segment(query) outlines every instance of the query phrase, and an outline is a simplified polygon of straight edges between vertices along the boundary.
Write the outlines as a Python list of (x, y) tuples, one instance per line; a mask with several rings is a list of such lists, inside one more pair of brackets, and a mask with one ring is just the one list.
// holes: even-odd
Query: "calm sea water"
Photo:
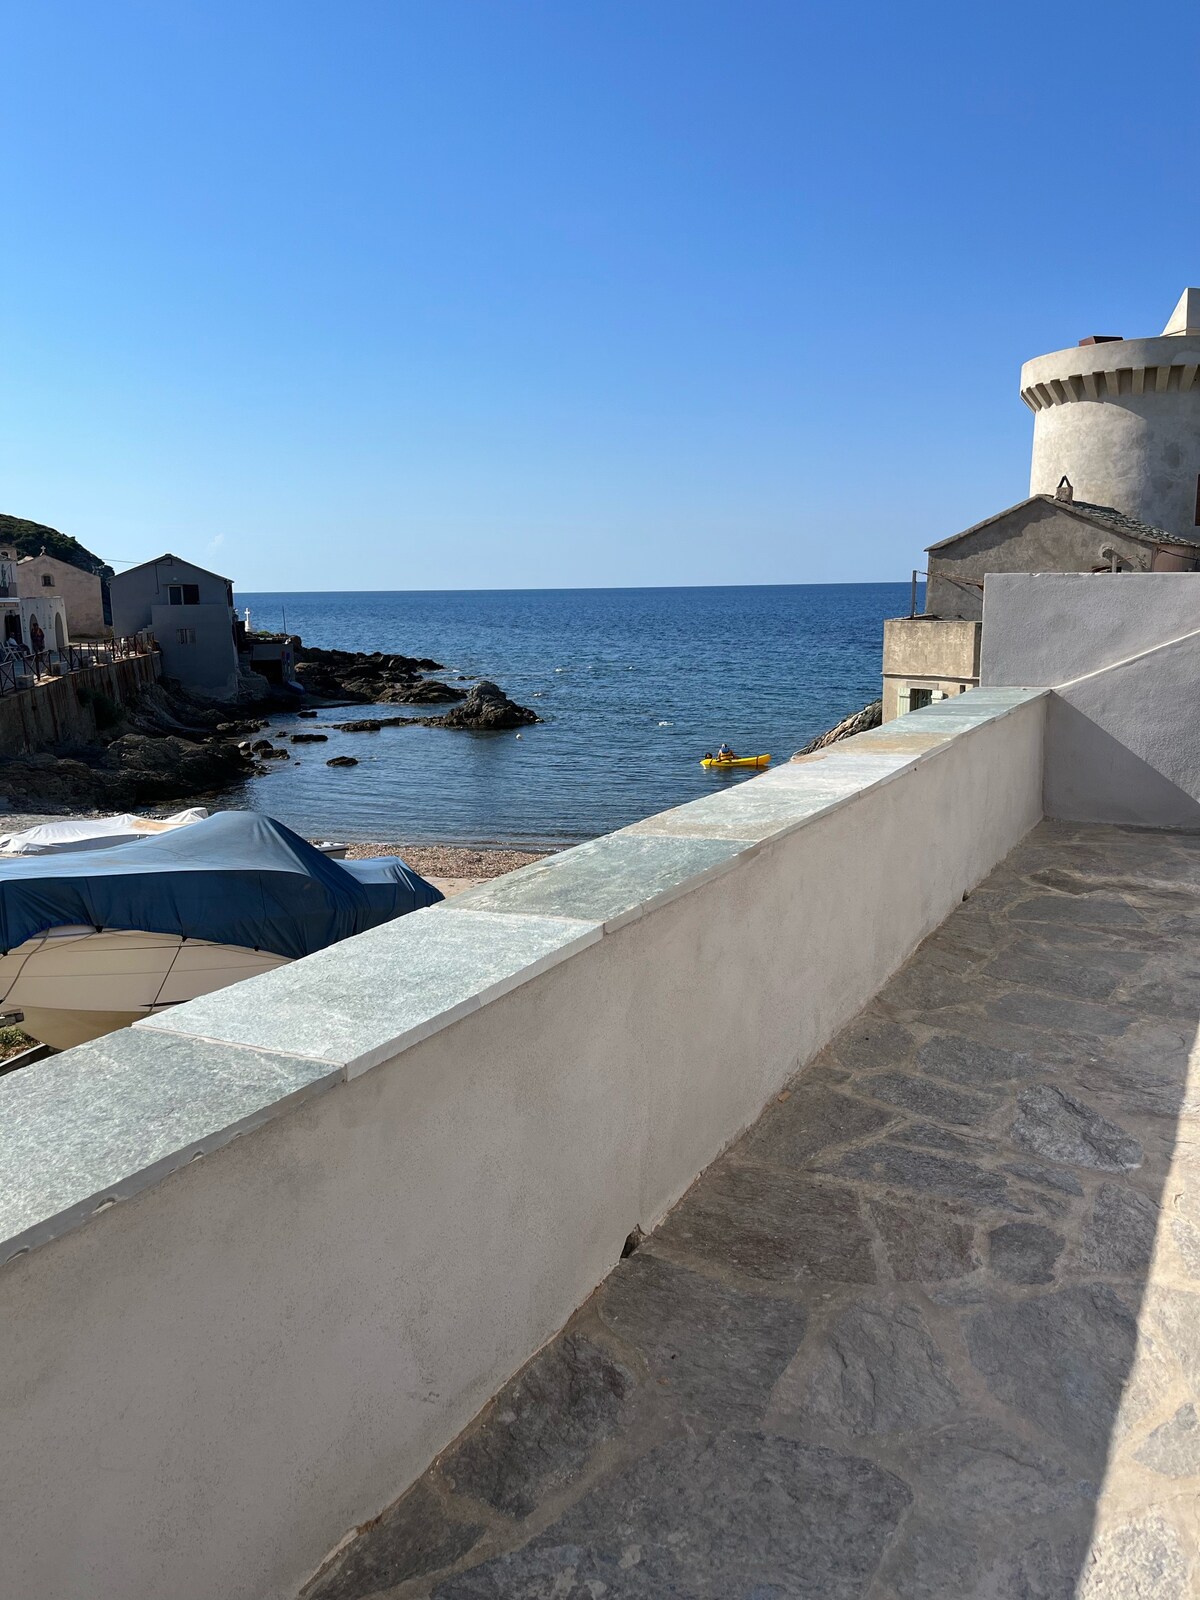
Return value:
[[(366, 735), (331, 733), (328, 745), (293, 748), (293, 760), (250, 782), (235, 802), (265, 811), (306, 835), (376, 841), (536, 844), (581, 841), (739, 780), (703, 771), (698, 758), (725, 739), (741, 754), (771, 753), (777, 761), (879, 694), (882, 620), (908, 612), (907, 584), (843, 585), (669, 589), (239, 594), (257, 629), (287, 628), (315, 646), (429, 656), (446, 664), (446, 676), (487, 677), (546, 720), (521, 736), (403, 727)], [(340, 752), (360, 758), (356, 768), (328, 769), (324, 762)], [(315, 726), (284, 715), (270, 729)], [(364, 713), (323, 714), (322, 721)]]

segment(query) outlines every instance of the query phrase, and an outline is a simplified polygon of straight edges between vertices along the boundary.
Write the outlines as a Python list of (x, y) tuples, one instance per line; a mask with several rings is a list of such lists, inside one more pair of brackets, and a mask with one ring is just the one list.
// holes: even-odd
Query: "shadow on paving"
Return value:
[(1200, 1591), (1200, 1083), (1187, 1077), (1200, 1003), (1200, 837), (1043, 823), (952, 916), (829, 1048), (813, 1061), (433, 1468), (308, 1588), (310, 1600), (357, 1600), (377, 1594), (456, 1600), (773, 1600), (794, 1595), (822, 1600), (1184, 1600)]

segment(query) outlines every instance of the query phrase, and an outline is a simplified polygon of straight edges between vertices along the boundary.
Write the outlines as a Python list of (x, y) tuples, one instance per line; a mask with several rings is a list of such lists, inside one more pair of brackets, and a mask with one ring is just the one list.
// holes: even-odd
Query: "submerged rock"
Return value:
[(330, 767), (351, 767), (358, 764), (358, 759), (352, 756), (343, 755), (329, 759), (325, 764)]

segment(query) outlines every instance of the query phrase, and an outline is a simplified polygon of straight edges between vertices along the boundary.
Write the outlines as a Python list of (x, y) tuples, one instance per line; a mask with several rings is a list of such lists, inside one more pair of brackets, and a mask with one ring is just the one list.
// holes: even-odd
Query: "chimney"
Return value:
[(1066, 503), (1072, 503), (1074, 498), (1073, 486), (1067, 476), (1063, 474), (1055, 491), (1055, 501)]

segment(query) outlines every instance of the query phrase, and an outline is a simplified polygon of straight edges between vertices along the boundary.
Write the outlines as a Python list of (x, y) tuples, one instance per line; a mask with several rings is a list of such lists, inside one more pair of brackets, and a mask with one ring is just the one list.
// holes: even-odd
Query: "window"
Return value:
[(41, 579), (42, 587), (53, 588), (54, 586), (54, 579), (52, 575), (48, 574), (43, 574)]
[(933, 696), (933, 690), (928, 688), (912, 687), (909, 692), (909, 710), (916, 710), (931, 705)]
[(180, 645), (195, 645), (195, 630), (191, 627), (181, 627), (176, 630), (177, 643)]
[(200, 603), (198, 585), (190, 584), (174, 585), (168, 587), (168, 601), (170, 605), (196, 605)]

